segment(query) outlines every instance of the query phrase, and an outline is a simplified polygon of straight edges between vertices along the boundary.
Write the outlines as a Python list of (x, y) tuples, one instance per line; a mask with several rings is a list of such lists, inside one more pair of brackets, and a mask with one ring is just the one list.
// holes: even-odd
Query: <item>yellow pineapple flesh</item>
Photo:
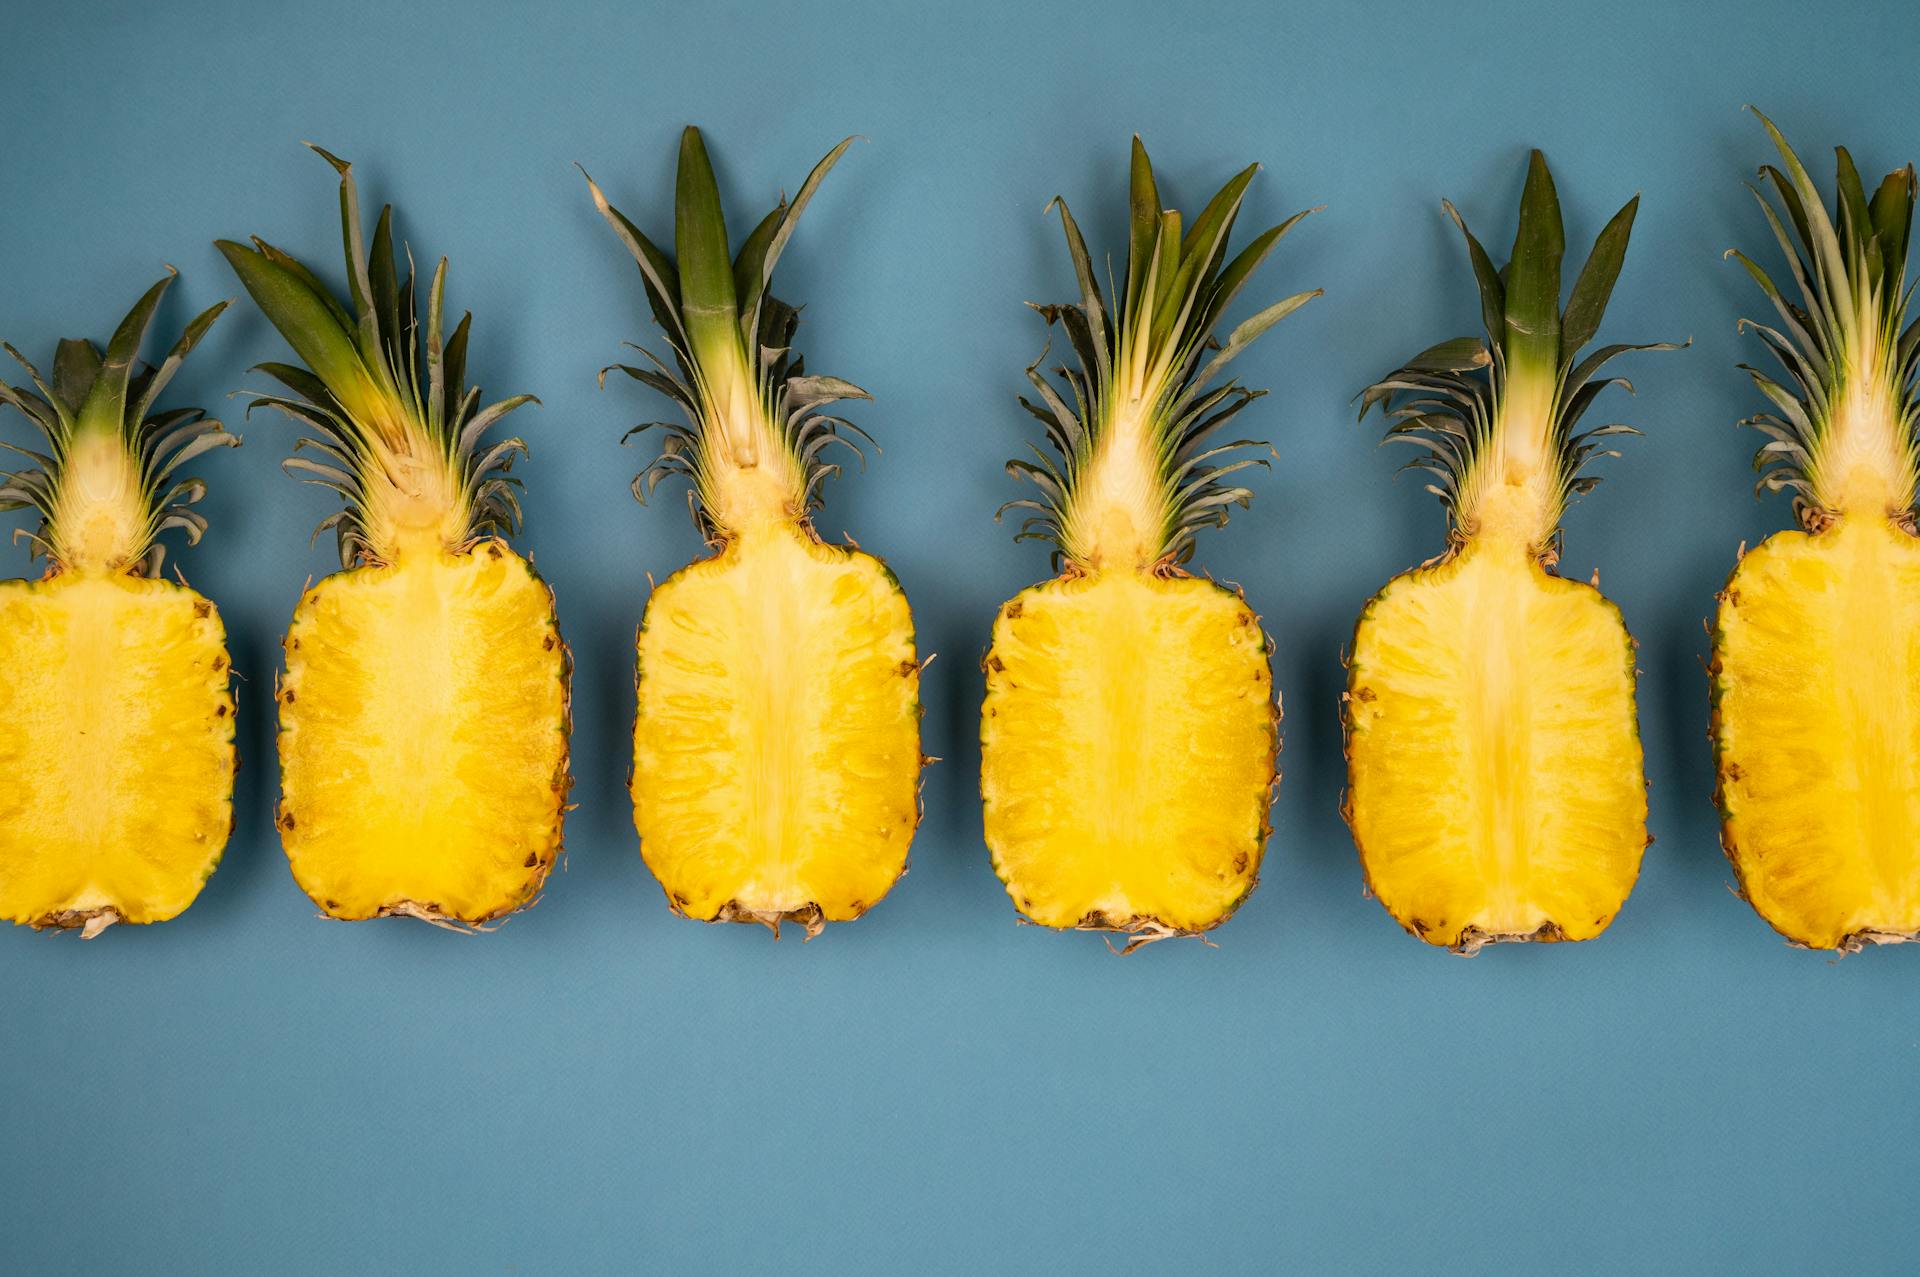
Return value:
[(826, 545), (788, 529), (769, 529), (761, 536), (736, 538), (719, 554), (682, 570), (654, 591), (638, 641), (638, 692), (632, 796), (643, 855), (679, 911), (696, 919), (839, 921), (859, 917), (903, 873), (918, 814), (918, 663), (908, 603), (880, 561), (858, 551)]
[(102, 352), (84, 339), (60, 342), (48, 377), (8, 345), (32, 386), (0, 385), (0, 402), (20, 410), (46, 438), (47, 455), (5, 445), (38, 464), (0, 475), (0, 509), (30, 509), (41, 516), (37, 530), (19, 532), (50, 565), (42, 580), (0, 582), (0, 804), (0, 918), (35, 927), (80, 929), (89, 938), (116, 922), (149, 923), (173, 918), (192, 903), (220, 860), (233, 827), (234, 703), (224, 629), (213, 604), (182, 583), (161, 579), (161, 531), (177, 527), (196, 543), (206, 522), (192, 507), (206, 491), (203, 481), (178, 473), (194, 457), (239, 440), (196, 408), (155, 410), (156, 398), (226, 305), (217, 305), (193, 319), (158, 368), (139, 364), (139, 351), (173, 273), (144, 293)]
[(1838, 948), (1870, 940), (1920, 936), (1920, 662), (1920, 540), (1885, 520), (1847, 519), (1829, 533), (1779, 532), (1742, 560), (1723, 594), (1715, 648), (1716, 732), (1724, 841), (1748, 900), (1779, 931), (1813, 948)]
[(536, 897), (559, 853), (567, 781), (567, 656), (555, 623), (551, 591), (511, 549), (491, 538), (465, 553), (430, 555), (336, 574), (308, 589), (285, 640), (286, 671), (279, 684), (282, 788), (278, 822), (292, 870), (303, 890), (333, 916), (349, 920), (402, 912), (477, 924), (511, 912)]
[(175, 917), (192, 902), (220, 859), (233, 824), (234, 708), (223, 627), (210, 602), (182, 585), (134, 576), (63, 573), (43, 581), (0, 584), (0, 711), (9, 726), (0, 743), (0, 917), (37, 926), (101, 926), (110, 921), (149, 923)]
[(558, 631), (552, 592), (504, 539), (519, 527), (518, 481), (505, 474), (523, 441), (481, 442), (488, 428), (531, 397), (516, 396), (485, 407), (465, 379), (468, 317), (442, 340), (445, 258), (433, 274), (425, 324), (415, 324), (413, 279), (396, 276), (390, 208), (382, 211), (370, 249), (361, 244), (357, 192), (350, 165), (321, 151), (338, 173), (356, 319), (296, 260), (265, 242), (218, 244), (246, 288), (307, 366), (261, 365), (290, 391), (258, 398), (307, 428), (286, 468), (341, 495), (346, 507), (321, 524), (336, 529), (343, 570), (304, 591), (285, 640), (285, 672), (278, 684), (282, 790), (276, 821), (297, 882), (328, 916), (348, 920), (398, 915), (455, 927), (488, 923), (534, 902), (560, 852), (568, 776), (570, 658)]
[(1368, 886), (1398, 921), (1425, 941), (1467, 948), (1494, 938), (1587, 939), (1605, 928), (1633, 887), (1645, 841), (1646, 798), (1634, 703), (1634, 652), (1615, 607), (1590, 586), (1549, 574), (1522, 546), (1477, 543), (1441, 564), (1405, 573), (1374, 598), (1358, 627), (1349, 672), (1350, 821), (1365, 858)]
[(1267, 841), (1280, 731), (1266, 636), (1242, 594), (1184, 572), (1198, 529), (1224, 523), (1227, 505), (1246, 505), (1252, 494), (1227, 476), (1264, 461), (1239, 453), (1249, 441), (1222, 442), (1216, 431), (1260, 394), (1231, 381), (1210, 386), (1228, 360), (1319, 291), (1300, 293), (1266, 307), (1218, 342), (1212, 332), (1235, 295), (1299, 215), (1263, 233), (1231, 260), (1225, 250), (1255, 165), (1230, 180), (1185, 231), (1179, 211), (1163, 209), (1146, 149), (1134, 138), (1130, 179), (1131, 228), (1126, 280), (1110, 311), (1080, 232), (1064, 202), (1056, 201), (1081, 294), (1077, 305), (1035, 307), (1049, 323), (1063, 324), (1080, 366), (1059, 371), (1064, 394), (1034, 366), (1027, 371), (1040, 402), (1023, 404), (1044, 423), (1049, 447), (1007, 468), (1039, 486), (1040, 498), (1009, 503), (1036, 512), (1020, 534), (1053, 541), (1062, 575), (1020, 593), (1001, 608), (987, 657), (981, 736), (984, 831), (994, 867), (1020, 915), (1042, 926), (1124, 933), (1128, 949), (1169, 936), (1202, 934), (1225, 921), (1254, 888)]
[(811, 521), (821, 483), (839, 469), (822, 452), (863, 432), (822, 408), (866, 393), (837, 378), (806, 375), (792, 344), (798, 311), (766, 292), (773, 266), (799, 215), (851, 141), (843, 142), (814, 167), (790, 204), (783, 199), (732, 257), (714, 175), (698, 129), (682, 134), (676, 190), (676, 264), (588, 183), (596, 204), (638, 262), (654, 317), (665, 327), (678, 364), (621, 370), (673, 399), (686, 424), (657, 424), (668, 443), (633, 485), (643, 503), (661, 477), (690, 479), (696, 520), (715, 552), (678, 572), (651, 593), (636, 641), (636, 712), (631, 795), (642, 854), (675, 912), (700, 921), (803, 925), (811, 936), (827, 923), (855, 919), (884, 897), (903, 873), (919, 813), (919, 662), (907, 598), (882, 561), (857, 549), (823, 544)]
[(1003, 607), (994, 627), (982, 728), (985, 833), (998, 871), (1025, 917), (1051, 928), (1204, 930), (1230, 914), (1254, 887), (1267, 834), (1279, 726), (1265, 636), (1243, 597), (1204, 579), (1124, 572), (1069, 578), (1029, 588)]

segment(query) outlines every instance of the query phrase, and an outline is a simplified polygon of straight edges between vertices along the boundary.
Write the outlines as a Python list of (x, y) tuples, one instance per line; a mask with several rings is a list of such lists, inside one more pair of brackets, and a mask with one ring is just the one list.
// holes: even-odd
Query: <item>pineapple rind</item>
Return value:
[[(636, 715), (630, 787), (641, 851), (674, 912), (700, 921), (803, 925), (810, 937), (828, 923), (856, 919), (884, 897), (903, 873), (920, 815), (919, 675), (911, 613), (898, 581), (882, 561), (860, 550), (822, 544), (807, 529), (788, 526), (732, 539), (716, 554), (679, 570), (653, 591), (636, 638)], [(847, 827), (849, 816), (872, 818), (872, 827)]]
[[(1741, 557), (1719, 595), (1709, 668), (1716, 775), (1714, 797), (1721, 816), (1721, 841), (1743, 896), (1766, 923), (1794, 946), (1851, 953), (1873, 945), (1920, 941), (1920, 852), (1910, 852), (1905, 883), (1874, 873), (1866, 849), (1849, 856), (1831, 841), (1860, 833), (1837, 818), (1888, 797), (1884, 783), (1858, 795), (1831, 792), (1840, 766), (1858, 767), (1857, 746), (1881, 734), (1850, 729), (1845, 720), (1849, 699), (1835, 686), (1839, 679), (1905, 668), (1908, 681), (1857, 699), (1862, 707), (1884, 714), (1901, 701), (1909, 719), (1920, 722), (1920, 686), (1897, 650), (1874, 654), (1858, 650), (1878, 624), (1905, 635), (1913, 629), (1901, 603), (1912, 591), (1870, 584), (1862, 591), (1866, 607), (1854, 622), (1839, 621), (1831, 637), (1815, 630), (1860, 566), (1920, 586), (1920, 540), (1885, 520), (1847, 518), (1815, 532), (1782, 531)], [(1766, 659), (1766, 628), (1785, 632), (1790, 649), (1777, 658), (1792, 667), (1785, 686), (1762, 698), (1772, 710), (1819, 686), (1836, 691), (1829, 718), (1803, 723), (1798, 742), (1767, 731), (1757, 747), (1742, 745), (1737, 692), (1744, 665)], [(1806, 803), (1809, 797), (1826, 826), (1813, 830), (1799, 820), (1791, 837), (1768, 848), (1753, 825), (1769, 804)], [(1822, 862), (1796, 891), (1791, 879), (1793, 856), (1806, 856), (1809, 845)], [(1770, 749), (1784, 753), (1792, 775), (1783, 784), (1753, 757)], [(1920, 765), (1920, 743), (1910, 740), (1904, 765), (1893, 768), (1889, 784), (1898, 785)], [(1812, 568), (1812, 579), (1784, 582), (1775, 575), (1792, 571), (1795, 559)], [(1852, 656), (1836, 651), (1829, 662), (1821, 658), (1841, 634), (1853, 644)], [(1891, 795), (1896, 806), (1912, 807), (1912, 792)], [(1753, 617), (1774, 612), (1772, 622), (1757, 629)]]
[[(1061, 578), (1028, 588), (1001, 608), (983, 667), (988, 677), (980, 730), (985, 831), (995, 870), (1023, 920), (1052, 928), (1128, 933), (1127, 951), (1168, 936), (1199, 936), (1229, 919), (1257, 885), (1277, 782), (1280, 711), (1273, 694), (1269, 641), (1242, 594), (1203, 578), (1119, 572)], [(1123, 738), (1164, 764), (1158, 777), (1119, 785), (1097, 754), (1106, 740)], [(1070, 668), (1076, 646), (1096, 661), (1106, 651), (1130, 671), (1122, 680)], [(1089, 711), (1095, 720), (1034, 728), (1037, 716), (1068, 716)], [(1045, 645), (1020, 634), (1052, 611)], [(1116, 841), (1088, 853), (1087, 845), (1103, 825)], [(1168, 875), (1184, 862), (1189, 872), (1180, 884)], [(1092, 626), (1075, 613), (1108, 612)], [(1171, 816), (1185, 821), (1181, 830), (1163, 829)], [(1179, 685), (1152, 693), (1154, 679)], [(1193, 836), (1208, 834), (1197, 855)], [(1044, 693), (1031, 690), (1035, 672)], [(1191, 706), (1212, 696), (1197, 714)]]
[[(1464, 548), (1393, 578), (1366, 606), (1356, 626), (1343, 714), (1350, 785), (1341, 809), (1354, 833), (1368, 890), (1409, 933), (1430, 944), (1470, 954), (1494, 942), (1586, 940), (1606, 929), (1632, 890), (1647, 837), (1644, 769), (1634, 703), (1635, 646), (1617, 606), (1592, 586), (1553, 575), (1519, 546), (1469, 542)], [(1382, 610), (1410, 589), (1450, 588), (1472, 561), (1480, 569), (1524, 573), (1512, 579), (1545, 600), (1557, 594), (1570, 605), (1602, 608), (1606, 621), (1594, 617), (1591, 649), (1584, 659), (1605, 664), (1606, 631), (1617, 630), (1621, 656), (1618, 677), (1602, 679), (1590, 696), (1617, 695), (1621, 771), (1608, 778), (1604, 768), (1570, 788), (1582, 796), (1606, 784), (1631, 805), (1613, 830), (1604, 855), (1620, 862), (1610, 874), (1602, 862), (1576, 911), (1547, 912), (1504, 907), (1488, 913), (1485, 898), (1495, 892), (1530, 898), (1523, 885), (1488, 873), (1456, 876), (1450, 892), (1482, 897), (1480, 904), (1461, 908), (1456, 900), (1434, 909), (1431, 890), (1416, 901), (1398, 872), (1383, 872), (1375, 843), (1395, 821), (1414, 822), (1431, 848), (1433, 812), (1387, 795), (1378, 814), (1371, 809), (1374, 765), (1390, 781), (1396, 768), (1371, 764), (1367, 731), (1394, 703), (1382, 694), (1398, 698), (1401, 718), (1447, 712), (1448, 706), (1375, 687), (1374, 654), (1395, 619), (1402, 621), (1400, 641), (1405, 643), (1405, 618), (1388, 618)], [(1465, 791), (1462, 776), (1428, 776), (1427, 789), (1444, 802)], [(1542, 635), (1523, 622), (1501, 627), (1537, 640), (1557, 641), (1570, 632), (1564, 623)], [(1558, 894), (1570, 904), (1567, 874), (1550, 875), (1539, 894)], [(1440, 640), (1466, 647), (1474, 638), (1453, 631)], [(1563, 815), (1573, 800), (1561, 795), (1546, 805)], [(1510, 797), (1514, 777), (1505, 777), (1494, 802)], [(1600, 753), (1587, 742), (1581, 762), (1591, 763)], [(1466, 855), (1486, 857), (1490, 849), (1467, 845)], [(1498, 717), (1507, 722), (1509, 706), (1502, 706)], [(1520, 854), (1532, 855), (1531, 843)]]
[[(506, 542), (488, 538), (466, 552), (336, 573), (307, 589), (286, 638), (287, 666), (277, 689), (282, 792), (276, 820), (297, 881), (326, 916), (348, 920), (400, 915), (457, 927), (481, 927), (534, 904), (561, 852), (568, 789), (572, 658), (559, 632), (551, 588)], [(442, 705), (379, 717), (379, 699), (363, 700), (359, 679), (384, 678), (384, 691), (410, 697), (413, 684), (453, 683)], [(499, 638), (462, 647), (459, 642), (487, 624), (486, 607), (535, 619), (506, 633), (525, 642), (517, 652)], [(340, 621), (355, 614), (360, 623), (411, 634), (384, 642), (340, 644)], [(497, 811), (484, 829), (461, 827), (462, 812), (503, 796), (515, 821)], [(382, 739), (413, 733), (422, 760), (379, 759)], [(305, 748), (297, 738), (305, 730), (320, 735), (319, 748)], [(449, 855), (422, 860), (421, 846), (444, 846)], [(331, 664), (311, 678), (316, 651)], [(423, 820), (418, 811), (437, 803), (439, 817)], [(500, 682), (514, 667), (521, 673), (518, 686)], [(369, 810), (373, 789), (387, 794)], [(406, 678), (394, 678), (395, 665), (407, 666)], [(352, 720), (328, 725), (321, 715)]]
[[(61, 573), (37, 581), (0, 583), (0, 669), (31, 672), (26, 681), (0, 681), (0, 706), (9, 722), (7, 782), (0, 790), (0, 917), (39, 928), (80, 928), (89, 938), (114, 922), (151, 923), (173, 918), (190, 905), (220, 862), (233, 828), (234, 702), (224, 628), (213, 604), (183, 585), (153, 579)], [(208, 739), (192, 745), (184, 722), (202, 725)], [(26, 877), (5, 867), (18, 858), (28, 862)], [(124, 698), (118, 710), (100, 698), (117, 694)], [(116, 756), (115, 736), (129, 756)], [(193, 821), (179, 828), (182, 812)]]

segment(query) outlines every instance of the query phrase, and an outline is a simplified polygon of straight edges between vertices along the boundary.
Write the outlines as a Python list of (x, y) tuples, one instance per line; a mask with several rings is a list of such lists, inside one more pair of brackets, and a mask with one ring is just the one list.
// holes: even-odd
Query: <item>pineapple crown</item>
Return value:
[(1212, 386), (1224, 368), (1263, 333), (1324, 290), (1304, 291), (1268, 306), (1234, 328), (1223, 345), (1212, 334), (1228, 307), (1282, 237), (1313, 208), (1264, 231), (1228, 261), (1227, 245), (1257, 164), (1244, 169), (1219, 190), (1184, 234), (1181, 212), (1163, 208), (1147, 152), (1137, 135), (1132, 142), (1128, 255), (1124, 289), (1109, 288), (1119, 307), (1109, 310), (1082, 235), (1063, 198), (1055, 199), (1080, 290), (1078, 304), (1030, 305), (1051, 325), (1064, 328), (1079, 367), (1056, 366), (1065, 395), (1040, 371), (1047, 352), (1025, 371), (1040, 400), (1019, 399), (1022, 406), (1042, 423), (1050, 451), (1030, 443), (1034, 458), (1009, 461), (1008, 472), (1039, 487), (1041, 499), (1016, 499), (1000, 508), (1031, 510), (1016, 538), (1053, 541), (1057, 568), (1063, 561), (1081, 572), (1112, 564), (1161, 571), (1189, 560), (1198, 529), (1225, 525), (1229, 505), (1248, 506), (1252, 491), (1226, 478), (1267, 459), (1233, 454), (1267, 445), (1251, 439), (1215, 444), (1216, 432), (1265, 390), (1248, 389), (1234, 380)]
[(685, 422), (649, 421), (629, 429), (622, 442), (650, 430), (662, 433), (661, 451), (633, 480), (633, 494), (643, 505), (663, 478), (682, 475), (690, 481), (689, 503), (696, 525), (709, 542), (720, 543), (752, 524), (769, 521), (809, 526), (809, 515), (822, 504), (821, 483), (842, 469), (825, 451), (838, 443), (865, 460), (852, 436), (871, 443), (863, 429), (820, 409), (837, 401), (871, 398), (863, 389), (836, 377), (808, 375), (792, 345), (800, 311), (769, 293), (770, 277), (804, 209), (854, 138), (842, 140), (815, 165), (791, 202), (783, 196), (730, 258), (727, 227), (711, 163), (699, 130), (689, 125), (681, 136), (676, 182), (675, 257), (669, 257), (609, 202), (588, 175), (592, 199), (638, 264), (654, 320), (665, 333), (673, 364), (630, 342), (651, 367), (614, 364), (599, 375), (617, 370), (672, 399)]
[(1916, 194), (1916, 173), (1911, 163), (1886, 175), (1870, 199), (1849, 151), (1838, 146), (1835, 211), (1830, 217), (1810, 176), (1773, 122), (1756, 110), (1786, 168), (1763, 165), (1758, 173), (1778, 201), (1780, 212), (1760, 187), (1749, 183), (1786, 262), (1799, 302), (1788, 299), (1764, 269), (1739, 250), (1728, 251), (1756, 281), (1776, 310), (1779, 328), (1743, 318), (1738, 327), (1756, 333), (1785, 374), (1779, 378), (1741, 364), (1775, 410), (1745, 420), (1770, 438), (1755, 456), (1756, 491), (1791, 491), (1798, 520), (1815, 529), (1851, 507), (1912, 524), (1920, 458), (1920, 320), (1903, 328), (1913, 293), (1905, 273)]
[(408, 544), (461, 553), (481, 538), (510, 536), (520, 525), (519, 480), (508, 475), (512, 460), (528, 450), (516, 437), (481, 447), (485, 432), (513, 410), (536, 399), (523, 394), (481, 407), (481, 389), (464, 384), (471, 315), (466, 313), (443, 342), (443, 303), (447, 260), (441, 258), (432, 277), (425, 334), (420, 333), (411, 252), (404, 280), (396, 272), (391, 206), (382, 207), (370, 249), (364, 245), (356, 184), (349, 163), (308, 143), (337, 171), (351, 311), (298, 259), (256, 237), (250, 247), (230, 241), (216, 242), (248, 292), (306, 366), (269, 362), (256, 365), (292, 393), (256, 394), (248, 410), (264, 405), (279, 410), (313, 432), (297, 440), (283, 467), (291, 474), (339, 493), (346, 507), (323, 520), (314, 533), (335, 529), (342, 566), (390, 562)]
[(27, 538), (36, 557), (47, 556), (53, 570), (101, 570), (159, 576), (165, 550), (156, 538), (165, 529), (180, 528), (195, 545), (207, 527), (206, 519), (191, 508), (207, 489), (200, 478), (178, 476), (182, 466), (216, 447), (239, 445), (240, 439), (194, 406), (153, 412), (158, 397), (228, 303), (222, 301), (194, 318), (157, 368), (138, 361), (139, 352), (161, 300), (177, 275), (169, 266), (167, 275), (146, 291), (114, 332), (104, 355), (88, 340), (70, 339), (58, 342), (50, 382), (11, 344), (3, 347), (27, 373), (33, 388), (0, 385), (0, 403), (11, 404), (29, 418), (48, 442), (48, 454), (0, 443), (34, 463), (30, 468), (0, 473), (0, 510), (34, 509), (42, 516), (37, 531), (16, 530), (14, 539)]
[(1689, 343), (1609, 344), (1581, 357), (1596, 335), (1624, 260), (1640, 197), (1629, 200), (1601, 230), (1562, 310), (1563, 221), (1554, 183), (1542, 152), (1531, 151), (1509, 265), (1498, 270), (1450, 201), (1442, 206), (1463, 236), (1479, 292), (1484, 336), (1457, 337), (1426, 349), (1360, 393), (1360, 419), (1378, 403), (1391, 422), (1384, 442), (1413, 444), (1422, 451), (1402, 468), (1428, 471), (1438, 481), (1427, 485), (1446, 507), (1452, 539), (1459, 544), (1485, 529), (1512, 530), (1548, 562), (1557, 555), (1558, 526), (1566, 506), (1600, 481), (1582, 472), (1595, 458), (1620, 456), (1607, 440), (1641, 432), (1621, 422), (1576, 430), (1597, 396), (1610, 385), (1633, 390), (1625, 378), (1597, 376), (1615, 358), (1630, 351), (1678, 349)]

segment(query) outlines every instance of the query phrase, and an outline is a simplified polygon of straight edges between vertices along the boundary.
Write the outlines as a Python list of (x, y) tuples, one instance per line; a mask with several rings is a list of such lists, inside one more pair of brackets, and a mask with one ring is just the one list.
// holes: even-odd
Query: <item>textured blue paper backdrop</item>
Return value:
[[(6, 18), (0, 336), (40, 354), (61, 334), (104, 335), (165, 261), (183, 269), (164, 326), (239, 290), (209, 241), (258, 232), (337, 273), (333, 177), (303, 137), (355, 159), (369, 203), (391, 200), (417, 257), (451, 256), (450, 303), (476, 312), (472, 365), (491, 392), (532, 391), (525, 545), (553, 583), (577, 664), (570, 857), (538, 908), (483, 939), (403, 923), (319, 922), (277, 849), (270, 702), (278, 640), (303, 580), (333, 565), (306, 537), (329, 501), (277, 473), (289, 428), (257, 415), (241, 450), (208, 458), (210, 537), (175, 560), (227, 616), (241, 686), (239, 824), (222, 870), (180, 920), (93, 941), (0, 933), (0, 1266), (10, 1271), (268, 1272), (1090, 1269), (1116, 1260), (1246, 1271), (1531, 1266), (1590, 1271), (1909, 1269), (1919, 1257), (1920, 949), (1844, 960), (1789, 950), (1729, 892), (1711, 805), (1702, 623), (1738, 546), (1785, 525), (1784, 503), (1753, 501), (1736, 317), (1759, 298), (1721, 249), (1767, 238), (1742, 182), (1768, 152), (1746, 100), (1770, 110), (1824, 175), (1835, 140), (1877, 174), (1920, 153), (1913, 36), (1897, 5), (1622, 3), (1553, 18), (1545, 6), (1289, 5), (770, 5), (261, 5), (15, 5)], [(1068, 297), (1073, 278), (1046, 198), (1067, 194), (1100, 253), (1119, 242), (1128, 133), (1144, 134), (1172, 197), (1192, 208), (1240, 164), (1261, 160), (1250, 219), (1326, 203), (1276, 254), (1263, 291), (1328, 290), (1245, 357), (1243, 376), (1274, 391), (1246, 416), (1284, 460), (1197, 563), (1245, 586), (1276, 639), (1286, 771), (1263, 886), (1217, 938), (1114, 959), (1097, 939), (1020, 927), (986, 861), (975, 788), (979, 657), (997, 604), (1047, 569), (990, 518), (1032, 425), (1012, 401), (1043, 332), (1022, 301)], [(1654, 845), (1631, 903), (1600, 940), (1457, 959), (1415, 943), (1366, 898), (1339, 807), (1341, 648), (1367, 595), (1442, 544), (1437, 508), (1352, 419), (1349, 397), (1399, 356), (1473, 325), (1471, 279), (1440, 197), (1504, 247), (1530, 143), (1546, 148), (1581, 248), (1630, 193), (1646, 199), (1605, 337), (1695, 343), (1633, 364), (1640, 395), (1605, 408), (1647, 429), (1567, 522), (1565, 572), (1600, 573), (1640, 643)], [(698, 551), (680, 499), (635, 506), (620, 430), (663, 409), (627, 383), (597, 393), (593, 373), (650, 330), (635, 269), (588, 202), (577, 159), (648, 229), (669, 226), (674, 138), (689, 120), (706, 127), (730, 206), (756, 215), (841, 135), (864, 134), (814, 204), (780, 270), (782, 293), (805, 302), (808, 363), (867, 385), (882, 458), (830, 490), (822, 531), (852, 534), (898, 569), (928, 650), (926, 815), (908, 876), (881, 908), (811, 944), (673, 919), (638, 856), (626, 797), (632, 637), (648, 584)], [(243, 302), (190, 362), (173, 401), (218, 405), (280, 341)]]

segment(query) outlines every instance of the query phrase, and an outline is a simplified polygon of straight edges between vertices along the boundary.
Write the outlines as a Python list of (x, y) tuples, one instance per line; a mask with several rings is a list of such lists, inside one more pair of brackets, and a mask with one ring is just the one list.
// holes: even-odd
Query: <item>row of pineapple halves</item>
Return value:
[[(1069, 366), (1026, 370), (1045, 443), (1008, 468), (1032, 484), (1022, 535), (1051, 540), (1060, 574), (1005, 603), (994, 626), (980, 727), (985, 839), (1016, 909), (1032, 923), (1124, 933), (1128, 946), (1216, 927), (1254, 889), (1269, 829), (1279, 723), (1266, 638), (1246, 598), (1186, 570), (1198, 530), (1223, 524), (1259, 454), (1225, 427), (1261, 393), (1223, 375), (1234, 357), (1317, 291), (1276, 300), (1220, 336), (1225, 312), (1302, 213), (1228, 249), (1253, 167), (1234, 176), (1191, 222), (1163, 206), (1145, 151), (1134, 142), (1123, 276), (1106, 284), (1065, 203), (1059, 203), (1078, 299), (1035, 308), (1073, 352)], [(521, 514), (509, 465), (525, 445), (488, 436), (528, 395), (483, 405), (467, 376), (468, 317), (446, 328), (442, 259), (421, 313), (384, 209), (367, 243), (350, 165), (321, 151), (339, 174), (348, 297), (267, 241), (218, 246), (294, 354), (256, 399), (299, 425), (288, 470), (336, 491), (341, 571), (308, 588), (294, 613), (279, 683), (280, 833), (298, 883), (329, 917), (401, 916), (476, 928), (532, 903), (559, 854), (568, 789), (570, 664), (548, 588), (508, 543)], [(1409, 932), (1464, 952), (1498, 940), (1584, 940), (1604, 930), (1630, 893), (1648, 837), (1632, 638), (1599, 589), (1554, 574), (1562, 513), (1629, 425), (1583, 425), (1617, 355), (1671, 345), (1593, 344), (1627, 248), (1637, 198), (1606, 224), (1563, 301), (1563, 225), (1549, 169), (1532, 153), (1509, 263), (1498, 268), (1450, 203), (1477, 279), (1483, 333), (1432, 344), (1365, 390), (1447, 508), (1451, 536), (1439, 557), (1388, 582), (1358, 620), (1345, 698), (1350, 820), (1370, 889)], [(674, 403), (635, 495), (683, 479), (712, 552), (654, 590), (639, 632), (632, 800), (644, 858), (680, 915), (818, 929), (865, 913), (901, 876), (918, 818), (920, 661), (906, 597), (880, 559), (818, 538), (810, 519), (839, 453), (866, 436), (832, 407), (865, 392), (804, 368), (793, 343), (798, 311), (768, 291), (773, 269), (843, 141), (734, 248), (699, 132), (681, 138), (672, 254), (588, 188), (635, 262), (667, 352), (616, 368)], [(1751, 374), (1766, 401), (1761, 485), (1793, 490), (1801, 526), (1744, 555), (1721, 597), (1710, 667), (1723, 839), (1747, 900), (1790, 940), (1824, 949), (1920, 938), (1920, 544), (1914, 535), (1920, 326), (1903, 327), (1915, 170), (1898, 169), (1870, 193), (1843, 148), (1833, 210), (1770, 122), (1780, 159), (1757, 189), (1787, 287), (1739, 253), (1775, 314), (1749, 326), (1778, 366)], [(233, 826), (234, 702), (221, 618), (208, 599), (160, 575), (162, 531), (203, 532), (189, 461), (238, 440), (199, 409), (160, 406), (161, 392), (223, 308), (196, 317), (157, 367), (138, 358), (169, 277), (146, 292), (104, 347), (63, 340), (44, 371), (8, 346), (32, 384), (0, 389), (46, 438), (0, 485), (5, 508), (36, 510), (45, 577), (0, 585), (0, 913), (19, 924), (85, 930), (175, 917), (217, 866)]]

